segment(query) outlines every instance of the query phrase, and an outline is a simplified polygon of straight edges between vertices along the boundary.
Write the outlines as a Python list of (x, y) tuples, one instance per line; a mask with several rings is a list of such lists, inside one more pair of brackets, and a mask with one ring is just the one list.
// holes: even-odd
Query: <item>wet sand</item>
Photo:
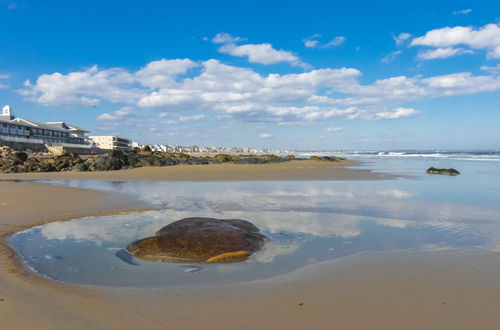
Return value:
[[(144, 289), (140, 288), (112, 288), (70, 285), (46, 280), (21, 269), (3, 239), (0, 260), (0, 329), (328, 329), (497, 329), (500, 324), (500, 257), (492, 253), (437, 252), (433, 253), (366, 253), (304, 268), (289, 274), (270, 279), (225, 286)], [(77, 216), (143, 208), (148, 206), (121, 196), (81, 189), (9, 182), (0, 182), (0, 233), (4, 239), (8, 233), (49, 221), (62, 220)]]
[(251, 165), (247, 164), (226, 164), (192, 165), (181, 165), (162, 167), (146, 167), (115, 171), (93, 172), (69, 172), (0, 174), (0, 180), (17, 180), (74, 179), (84, 180), (88, 179), (103, 180), (157, 180), (180, 181), (240, 181), (285, 180), (372, 180), (389, 176), (377, 173), (364, 169), (355, 169), (348, 167), (359, 164), (352, 161), (337, 162), (307, 161), (291, 161), (279, 163)]

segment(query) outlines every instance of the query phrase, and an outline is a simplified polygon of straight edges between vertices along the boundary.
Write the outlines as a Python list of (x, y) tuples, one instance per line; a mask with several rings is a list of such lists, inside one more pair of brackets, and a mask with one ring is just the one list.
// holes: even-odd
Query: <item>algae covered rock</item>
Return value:
[(460, 172), (453, 168), (447, 169), (442, 169), (431, 167), (425, 171), (430, 174), (441, 174), (446, 175), (455, 176), (460, 174)]
[(155, 236), (142, 239), (129, 244), (126, 249), (130, 254), (142, 259), (154, 261), (197, 263), (226, 263), (246, 260), (251, 254), (259, 250), (269, 239), (261, 233), (258, 228), (248, 221), (236, 219), (223, 219), (192, 217), (176, 221), (158, 230)]

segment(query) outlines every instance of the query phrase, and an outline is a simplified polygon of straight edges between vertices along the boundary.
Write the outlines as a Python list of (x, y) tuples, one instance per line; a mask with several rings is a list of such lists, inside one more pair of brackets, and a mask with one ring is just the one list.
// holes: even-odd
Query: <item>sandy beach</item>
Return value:
[(0, 174), (0, 180), (50, 180), (54, 179), (103, 180), (156, 180), (179, 181), (244, 181), (285, 180), (361, 180), (380, 179), (382, 175), (367, 169), (354, 169), (349, 167), (360, 163), (352, 161), (334, 162), (314, 161), (307, 160), (303, 161), (292, 161), (277, 163), (255, 165), (247, 164), (232, 164), (228, 163), (203, 165), (181, 165), (161, 167), (145, 167), (115, 171), (91, 172), (65, 172), (31, 173)]
[[(148, 208), (149, 205), (125, 197), (97, 191), (6, 181), (0, 183), (0, 233), (2, 237), (0, 284), (0, 329), (283, 329), (497, 329), (500, 322), (498, 311), (500, 304), (500, 257), (492, 253), (435, 252), (431, 253), (365, 253), (307, 267), (275, 278), (225, 286), (158, 288), (153, 289), (80, 286), (60, 283), (38, 277), (20, 267), (11, 251), (5, 244), (5, 237), (11, 233), (39, 224), (86, 215), (125, 212)], [(263, 167), (248, 165), (220, 165), (213, 169), (207, 165), (198, 170), (195, 166), (162, 168), (151, 168), (99, 173), (62, 173), (1, 175), (1, 179), (55, 179), (172, 180), (218, 180), (271, 179), (271, 174)], [(331, 164), (317, 162), (314, 169), (308, 172), (307, 167), (288, 171), (280, 167), (288, 164), (272, 164), (267, 167), (274, 176), (283, 179), (319, 179), (318, 172), (330, 179), (377, 179), (376, 173), (339, 167), (332, 171)]]

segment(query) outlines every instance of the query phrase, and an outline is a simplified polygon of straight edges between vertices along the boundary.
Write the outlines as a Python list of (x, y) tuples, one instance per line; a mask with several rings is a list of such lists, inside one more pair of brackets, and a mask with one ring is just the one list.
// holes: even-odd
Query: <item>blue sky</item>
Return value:
[(0, 0), (0, 104), (10, 104), (17, 116), (46, 121), (65, 121), (90, 129), (94, 135), (115, 134), (147, 143), (241, 146), (306, 149), (433, 149), (500, 148), (500, 5), (492, 1), (422, 1), (410, 3), (401, 1), (209, 1), (118, 1)]

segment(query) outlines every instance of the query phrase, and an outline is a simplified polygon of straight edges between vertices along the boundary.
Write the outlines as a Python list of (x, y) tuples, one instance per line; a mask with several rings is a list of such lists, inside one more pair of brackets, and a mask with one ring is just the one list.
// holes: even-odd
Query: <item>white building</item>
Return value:
[(84, 146), (88, 146), (89, 144), (85, 135), (88, 131), (78, 127), (66, 124), (63, 122), (39, 122), (15, 117), (12, 112), (11, 107), (7, 105), (3, 107), (0, 117), (0, 140), (11, 142), (16, 142), (38, 144), (60, 145), (67, 144), (76, 144)]
[(89, 138), (98, 148), (106, 150), (132, 150), (132, 141), (128, 139), (123, 138), (116, 136), (90, 136)]

